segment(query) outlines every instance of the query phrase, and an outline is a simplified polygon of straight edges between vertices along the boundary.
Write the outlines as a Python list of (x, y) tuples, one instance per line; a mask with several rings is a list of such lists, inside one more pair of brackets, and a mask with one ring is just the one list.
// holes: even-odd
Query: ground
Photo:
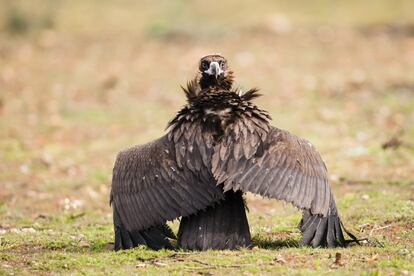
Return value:
[[(413, 275), (414, 269), (414, 22), (413, 1), (263, 1), (259, 3), (248, 1), (209, 2), (203, 1), (161, 1), (156, 5), (149, 1), (2, 1), (0, 8), (0, 275), (27, 274), (194, 274), (217, 275), (286, 274)], [(163, 134), (167, 122), (186, 101), (179, 87), (193, 77), (200, 56), (217, 51), (226, 56), (236, 76), (236, 83), (243, 89), (258, 87), (264, 95), (255, 102), (271, 113), (274, 125), (308, 139), (320, 150), (329, 170), (330, 180), (345, 227), (359, 237), (369, 239), (365, 243), (342, 249), (317, 249), (298, 247), (299, 232), (296, 227), (302, 214), (289, 204), (247, 195), (250, 210), (248, 216), (254, 240), (253, 248), (234, 251), (188, 252), (184, 251), (152, 251), (145, 248), (113, 252), (112, 216), (109, 201), (111, 170), (117, 151), (130, 145), (146, 142)], [(177, 220), (171, 225), (177, 229)]]

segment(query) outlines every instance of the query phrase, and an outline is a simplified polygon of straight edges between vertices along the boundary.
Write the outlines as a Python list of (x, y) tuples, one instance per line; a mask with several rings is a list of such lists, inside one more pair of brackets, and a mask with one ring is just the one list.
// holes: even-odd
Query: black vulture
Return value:
[(178, 246), (189, 250), (230, 249), (250, 246), (251, 238), (245, 208), (243, 193), (249, 192), (289, 202), (303, 210), (303, 217), (299, 225), (302, 236), (299, 244), (317, 247), (329, 247), (344, 246), (348, 243), (343, 236), (343, 226), (339, 217), (333, 194), (328, 183), (327, 169), (320, 155), (311, 143), (288, 132), (270, 125), (270, 117), (267, 112), (257, 107), (252, 100), (260, 95), (255, 88), (244, 93), (232, 88), (234, 74), (228, 67), (226, 59), (220, 55), (209, 55), (200, 59), (198, 75), (183, 88), (188, 102), (169, 123), (166, 134), (158, 139), (143, 145), (134, 146), (118, 153), (114, 167), (110, 199), (113, 209), (115, 240), (115, 250), (131, 248), (140, 245), (146, 245), (152, 249), (173, 248), (168, 239), (176, 237), (165, 222), (182, 217), (178, 233)]

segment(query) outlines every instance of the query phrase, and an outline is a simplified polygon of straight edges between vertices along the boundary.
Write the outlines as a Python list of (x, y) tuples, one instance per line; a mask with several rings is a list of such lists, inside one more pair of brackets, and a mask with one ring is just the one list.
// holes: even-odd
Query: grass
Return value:
[[(144, 1), (62, 1), (3, 1), (0, 10), (0, 194), (0, 275), (55, 274), (178, 274), (235, 275), (266, 274), (411, 275), (414, 271), (414, 77), (411, 72), (414, 65), (412, 1), (342, 1), (333, 3), (326, 1), (263, 1), (254, 5), (248, 1), (231, 1), (207, 5), (198, 1), (162, 1), (157, 5)], [(236, 83), (244, 89), (259, 87), (264, 95), (256, 103), (271, 113), (275, 125), (307, 138), (318, 148), (327, 163), (331, 183), (345, 226), (359, 237), (369, 238), (367, 243), (342, 249), (317, 249), (296, 247), (300, 236), (296, 227), (301, 213), (290, 205), (249, 195), (249, 221), (254, 239), (253, 248), (236, 251), (187, 252), (183, 251), (153, 251), (141, 248), (120, 252), (112, 252), (112, 214), (108, 202), (112, 166), (116, 153), (127, 146), (148, 141), (161, 135), (168, 121), (185, 102), (179, 87), (194, 75), (199, 57), (210, 52), (220, 52), (227, 57), (236, 75)], [(395, 137), (399, 143), (394, 148), (383, 149), (382, 145)], [(176, 220), (171, 227), (178, 229)]]

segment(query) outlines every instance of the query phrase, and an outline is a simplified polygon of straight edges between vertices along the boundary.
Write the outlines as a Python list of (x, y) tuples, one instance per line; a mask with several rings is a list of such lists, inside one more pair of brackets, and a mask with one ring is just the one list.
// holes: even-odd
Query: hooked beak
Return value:
[(223, 73), (223, 71), (220, 67), (219, 63), (217, 62), (211, 62), (210, 65), (209, 69), (205, 71), (204, 72), (212, 76), (215, 76), (216, 80), (218, 76)]

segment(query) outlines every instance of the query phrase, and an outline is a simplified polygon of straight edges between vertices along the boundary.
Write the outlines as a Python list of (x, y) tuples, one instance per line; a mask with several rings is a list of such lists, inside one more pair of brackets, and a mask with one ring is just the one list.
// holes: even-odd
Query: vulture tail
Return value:
[(119, 213), (117, 211), (115, 206), (113, 206), (114, 231), (115, 237), (114, 250), (128, 249), (142, 245), (148, 246), (150, 248), (156, 250), (163, 249), (161, 248), (173, 249), (173, 247), (167, 238), (176, 239), (175, 235), (167, 224), (162, 224), (154, 226), (144, 230), (138, 231), (128, 231), (122, 223), (120, 219)]
[[(352, 234), (345, 229), (339, 217), (334, 200), (332, 198), (329, 215), (325, 216), (318, 214), (313, 214), (308, 210), (303, 210), (303, 217), (298, 227), (302, 233), (302, 237), (299, 243), (302, 245), (316, 247), (345, 247), (350, 243), (355, 242), (359, 244), (359, 240)], [(343, 231), (348, 234), (351, 240), (345, 240)]]
[(222, 249), (234, 249), (243, 247), (247, 247), (251, 244), (251, 239), (248, 222), (246, 216), (245, 203), (241, 192), (229, 191), (225, 193), (225, 199), (219, 203), (195, 214), (187, 217), (183, 217), (181, 221), (178, 233), (178, 245), (184, 249), (195, 250)]

